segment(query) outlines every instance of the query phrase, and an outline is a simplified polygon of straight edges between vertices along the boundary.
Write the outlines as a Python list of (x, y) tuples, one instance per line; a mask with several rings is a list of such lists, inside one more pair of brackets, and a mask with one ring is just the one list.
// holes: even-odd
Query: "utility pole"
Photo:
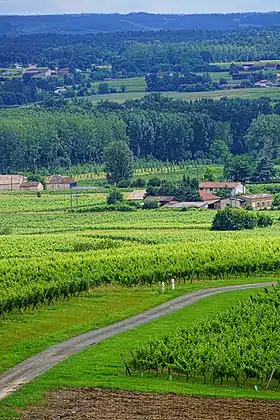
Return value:
[(70, 192), (70, 209), (72, 213), (73, 210), (73, 202), (72, 189)]
[(76, 190), (76, 212), (78, 212), (78, 190)]

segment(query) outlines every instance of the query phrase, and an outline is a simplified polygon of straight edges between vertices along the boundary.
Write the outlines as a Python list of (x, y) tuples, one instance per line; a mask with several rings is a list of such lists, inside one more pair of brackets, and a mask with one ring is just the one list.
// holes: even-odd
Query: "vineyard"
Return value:
[(130, 362), (132, 368), (137, 371), (144, 372), (153, 372), (156, 376), (164, 374), (182, 376), (187, 380), (200, 380), (206, 383), (214, 384), (218, 382), (221, 386), (224, 382), (238, 386), (243, 386), (249, 383), (260, 383), (263, 388), (269, 385), (269, 378), (273, 379), (273, 388), (280, 386), (280, 338), (279, 333), (280, 323), (279, 316), (280, 294), (280, 285), (270, 290), (266, 290), (250, 297), (248, 301), (240, 303), (213, 317), (209, 318), (190, 328), (182, 328), (173, 336), (168, 335), (160, 340), (154, 340), (145, 345), (133, 350), (133, 356)]
[[(112, 241), (96, 243), (95, 247), (96, 251), (91, 251), (90, 242), (82, 242), (76, 245), (76, 252), (57, 256), (53, 255), (44, 260), (38, 258), (18, 259), (12, 266), (8, 260), (3, 259), (0, 265), (1, 290), (0, 295), (0, 315), (4, 316), (15, 311), (21, 311), (30, 308), (34, 309), (43, 304), (49, 305), (60, 299), (64, 299), (86, 292), (93, 287), (106, 284), (117, 284), (128, 287), (136, 285), (147, 285), (170, 280), (173, 276), (179, 282), (192, 281), (198, 279), (222, 279), (231, 276), (250, 276), (265, 273), (277, 272), (280, 267), (279, 251), (280, 247), (280, 241), (278, 237), (271, 238), (261, 237), (254, 238), (213, 242), (200, 242), (197, 246), (187, 243), (159, 245), (138, 245), (134, 247), (121, 247), (114, 249)], [(104, 249), (98, 251), (98, 246)]]
[[(131, 213), (116, 212), (74, 213), (66, 211), (69, 204), (70, 193), (44, 193), (40, 198), (35, 194), (6, 193), (0, 195), (0, 211), (1, 215), (0, 232), (0, 316), (4, 318), (11, 314), (34, 309), (86, 293), (92, 288), (102, 285), (115, 284), (128, 287), (140, 285), (152, 285), (175, 278), (178, 283), (192, 282), (196, 280), (221, 279), (237, 276), (257, 276), (266, 273), (278, 273), (280, 266), (279, 211), (269, 212), (274, 220), (274, 226), (264, 229), (257, 229), (251, 232), (215, 232), (210, 229), (215, 212), (190, 210), (186, 212), (164, 209), (153, 211), (136, 210)], [(86, 192), (79, 197), (80, 207), (97, 205), (105, 202), (106, 194), (97, 192)]]

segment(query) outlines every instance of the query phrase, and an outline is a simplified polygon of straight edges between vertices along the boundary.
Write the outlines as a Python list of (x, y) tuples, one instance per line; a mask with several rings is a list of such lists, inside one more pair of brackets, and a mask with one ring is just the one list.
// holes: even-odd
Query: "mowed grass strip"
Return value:
[(188, 383), (174, 379), (171, 383), (167, 378), (156, 378), (152, 375), (133, 373), (131, 377), (125, 375), (125, 369), (120, 355), (124, 354), (129, 358), (129, 351), (134, 349), (138, 344), (142, 344), (151, 339), (159, 338), (166, 334), (170, 334), (181, 326), (190, 326), (206, 317), (222, 311), (241, 300), (245, 300), (251, 295), (258, 292), (256, 290), (244, 290), (224, 293), (207, 298), (174, 313), (133, 330), (123, 333), (73, 356), (61, 364), (55, 367), (40, 377), (0, 403), (0, 412), (5, 413), (6, 418), (16, 418), (15, 410), (19, 410), (32, 405), (42, 404), (46, 393), (51, 390), (67, 387), (81, 387), (85, 386), (136, 391), (157, 392), (173, 392), (182, 394), (216, 396), (223, 397), (275, 398), (280, 398), (280, 394), (275, 393), (257, 392), (251, 389), (245, 389), (207, 385), (200, 383)]
[(0, 374), (31, 356), (53, 345), (85, 332), (108, 325), (137, 314), (183, 294), (202, 289), (230, 285), (275, 281), (275, 278), (244, 278), (224, 280), (199, 281), (191, 283), (177, 285), (177, 290), (173, 291), (167, 284), (166, 294), (161, 294), (161, 288), (160, 284), (149, 287), (143, 287), (127, 289), (118, 286), (102, 287), (91, 290), (89, 294), (72, 298), (68, 301), (61, 301), (52, 306), (39, 308), (39, 310), (29, 311), (22, 314), (15, 314), (0, 322)]

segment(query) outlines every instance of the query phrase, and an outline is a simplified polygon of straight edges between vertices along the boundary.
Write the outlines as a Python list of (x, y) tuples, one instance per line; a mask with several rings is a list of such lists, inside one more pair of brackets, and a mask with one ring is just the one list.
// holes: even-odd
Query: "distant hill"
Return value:
[(204, 14), (188, 15), (154, 14), (143, 13), (117, 14), (92, 14), (70, 15), (28, 16), (0, 16), (0, 35), (16, 36), (21, 34), (57, 33), (64, 34), (84, 34), (98, 32), (105, 32), (151, 30), (160, 30), (165, 29), (169, 30), (192, 29), (219, 29), (223, 30), (250, 27), (271, 27), (280, 25), (280, 12), (272, 12), (270, 13), (251, 13), (229, 14)]

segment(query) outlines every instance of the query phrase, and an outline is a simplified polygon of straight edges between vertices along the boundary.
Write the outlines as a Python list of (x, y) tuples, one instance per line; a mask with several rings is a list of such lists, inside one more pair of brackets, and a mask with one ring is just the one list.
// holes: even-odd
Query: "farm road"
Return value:
[(182, 296), (155, 307), (140, 314), (126, 319), (111, 325), (85, 333), (53, 346), (28, 359), (0, 376), (0, 401), (10, 394), (14, 392), (23, 385), (34, 379), (72, 355), (118, 334), (135, 328), (181, 309), (207, 297), (226, 292), (260, 288), (272, 286), (273, 283), (259, 283), (233, 286), (226, 286), (202, 290), (186, 294)]

